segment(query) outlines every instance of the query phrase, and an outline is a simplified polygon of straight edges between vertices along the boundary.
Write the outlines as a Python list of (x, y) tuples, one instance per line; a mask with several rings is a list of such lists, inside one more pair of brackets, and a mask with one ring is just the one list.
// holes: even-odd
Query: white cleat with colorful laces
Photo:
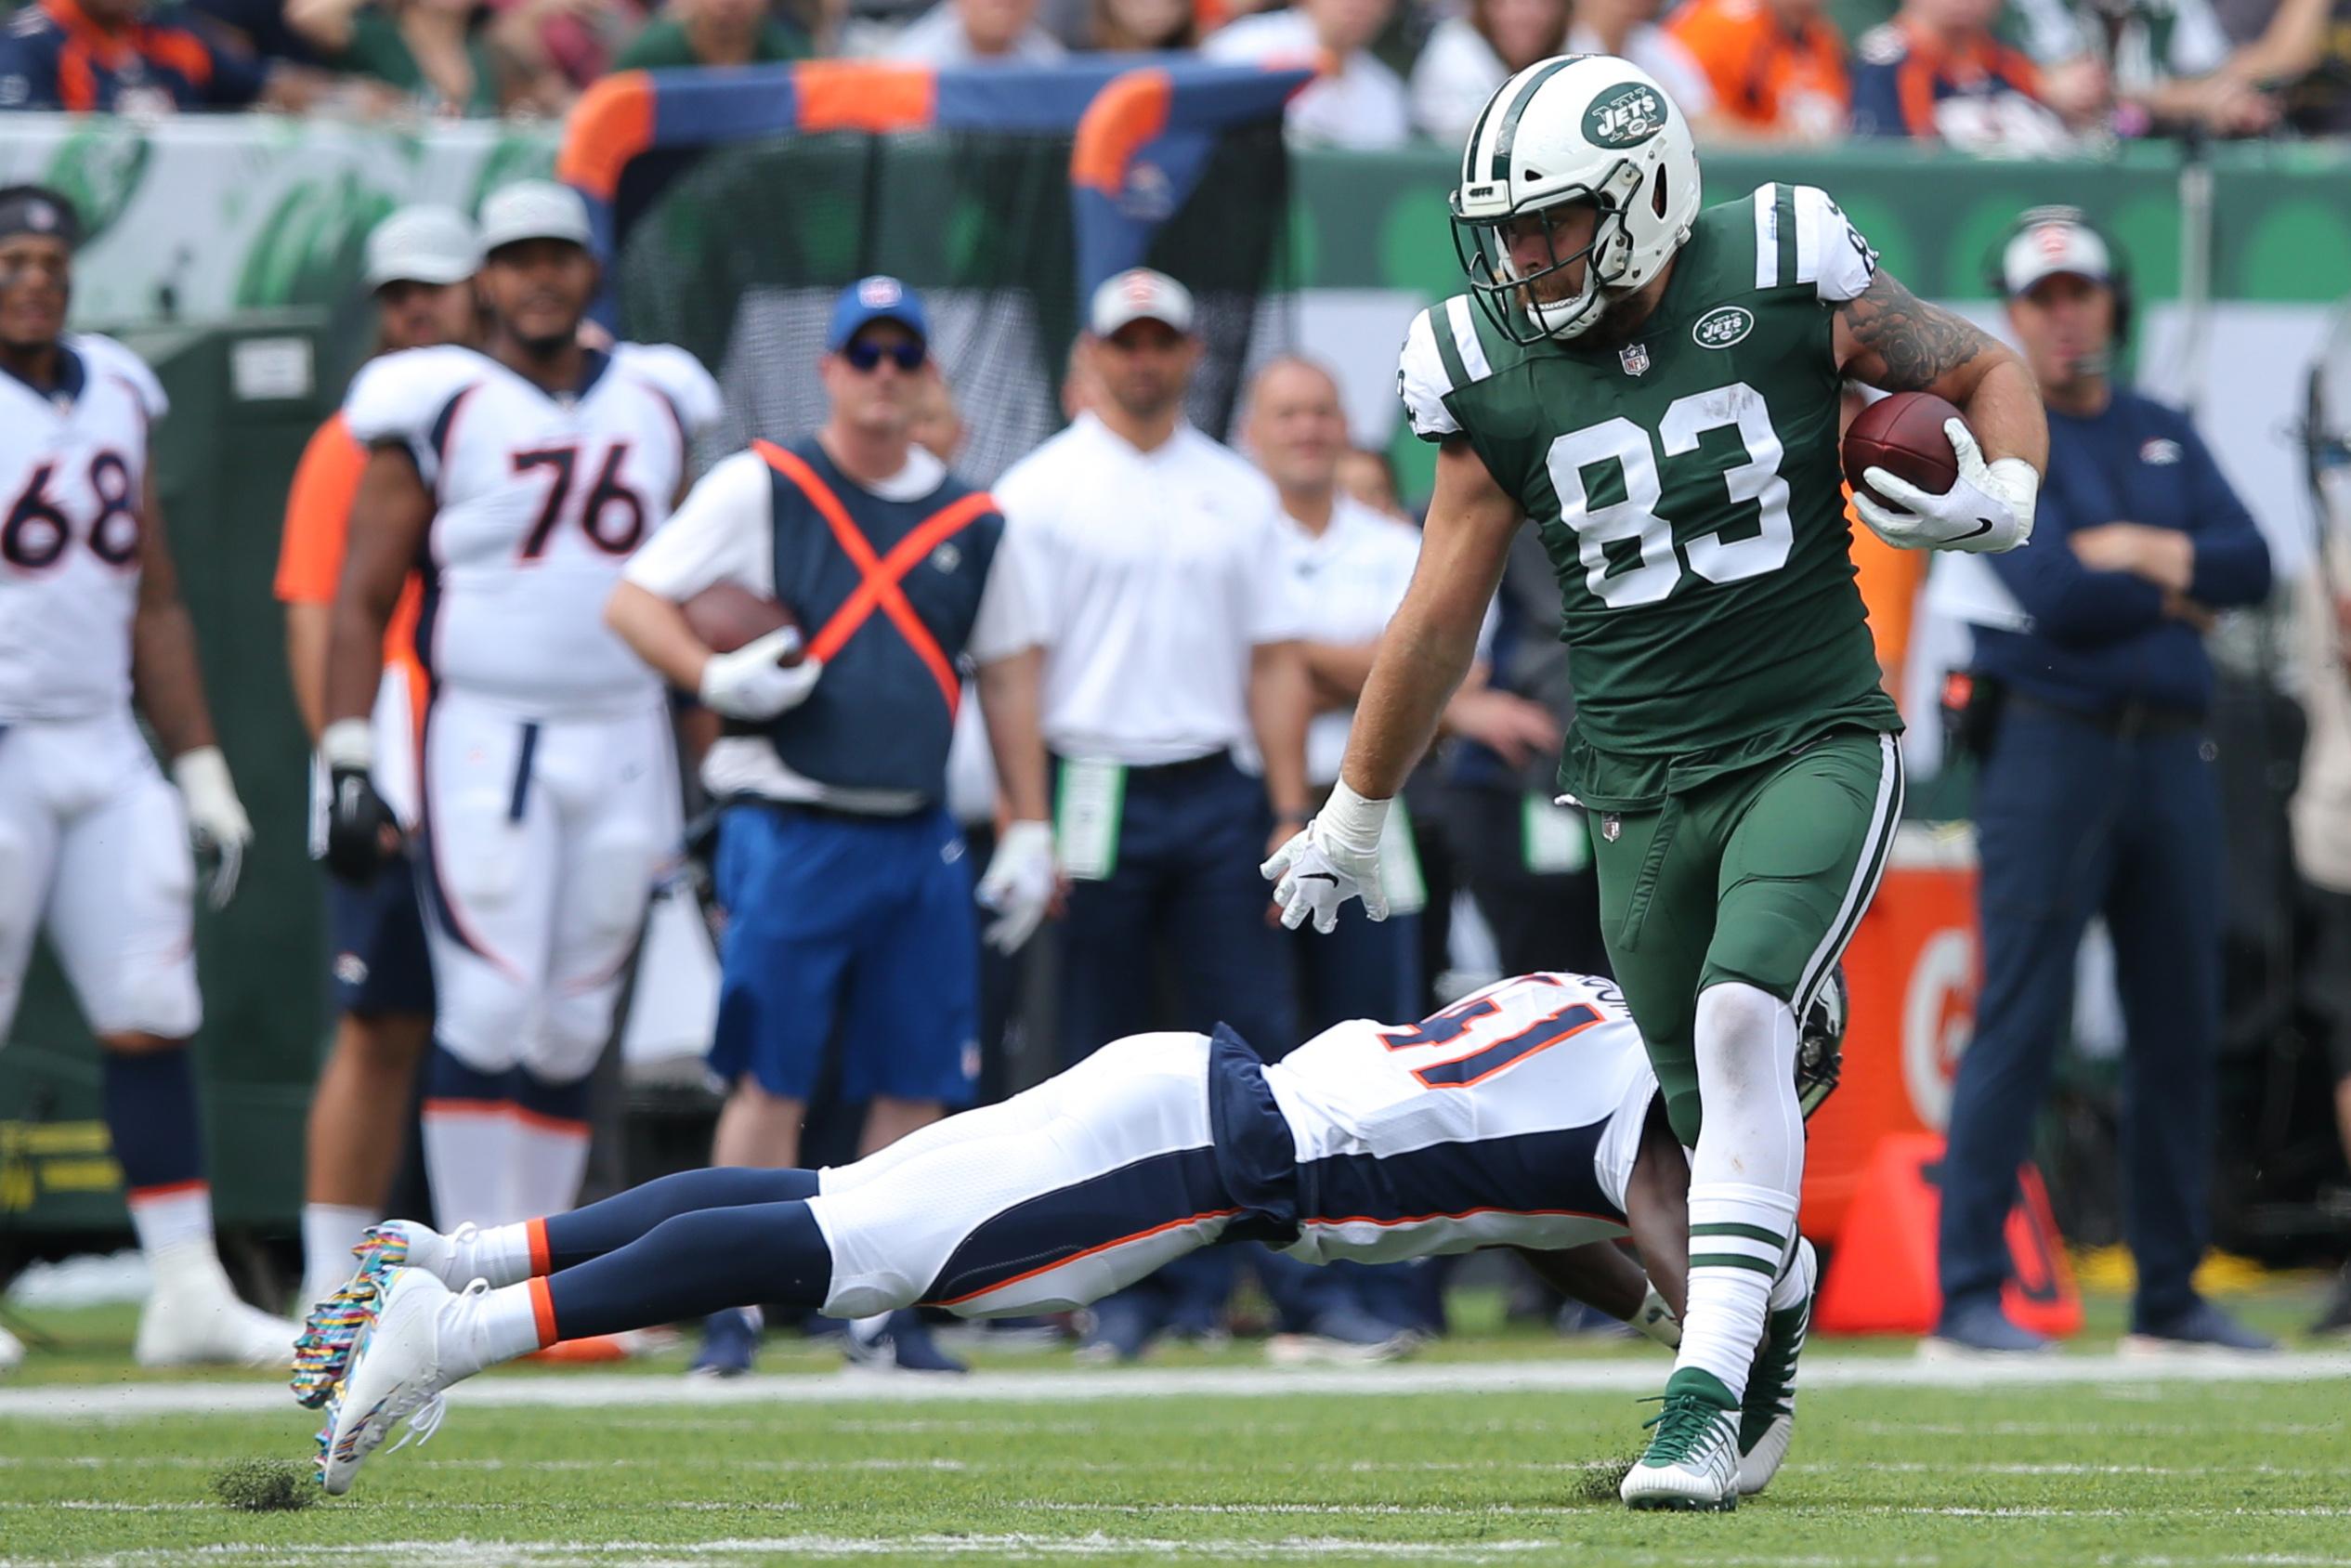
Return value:
[(391, 1221), (371, 1228), (353, 1249), (356, 1270), (343, 1287), (310, 1308), (298, 1339), (294, 1341), (291, 1388), (298, 1403), (310, 1409), (325, 1405), (343, 1379), (357, 1336), (372, 1315), (387, 1275), (398, 1268), (418, 1268), (450, 1285), (459, 1243), (470, 1238), (472, 1224), (445, 1236), (417, 1221)]
[[(372, 1305), (365, 1309), (343, 1379), (327, 1404), (318, 1461), (323, 1490), (337, 1496), (348, 1491), (360, 1466), (404, 1420), (410, 1431), (394, 1447), (428, 1440), (443, 1419), (445, 1389), (477, 1368), (445, 1365), (442, 1328), (461, 1298), (425, 1269), (401, 1267), (386, 1271)], [(487, 1285), (477, 1282), (468, 1293), (487, 1292)]]

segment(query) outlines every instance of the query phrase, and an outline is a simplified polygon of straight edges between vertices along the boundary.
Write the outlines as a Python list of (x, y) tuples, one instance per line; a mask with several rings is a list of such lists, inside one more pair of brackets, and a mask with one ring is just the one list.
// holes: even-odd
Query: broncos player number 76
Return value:
[(1736, 1429), (1774, 1277), (1794, 1244), (1804, 1139), (1790, 1074), (1798, 1026), (1873, 895), (1902, 803), (1897, 710), (1884, 692), (1849, 555), (1837, 442), (1841, 382), (1941, 395), (1965, 415), (1947, 424), (1958, 479), (1938, 495), (1872, 470), (1869, 479), (1894, 505), (1857, 498), (1861, 520), (1896, 547), (2005, 551), (2029, 540), (2047, 433), (2033, 383), (2015, 356), (1963, 320), (1912, 296), (1823, 190), (1770, 183), (1707, 207), (1687, 120), (1654, 81), (1622, 59), (1586, 55), (1538, 61), (1498, 88), (1470, 133), (1451, 209), (1469, 289), (1415, 318), (1402, 350), (1400, 389), (1413, 430), (1441, 448), (1417, 574), (1380, 645), (1331, 801), (1266, 867), (1287, 923), (1329, 930), (1340, 901), (1378, 885), (1378, 846), (1388, 806), (1465, 670), (1513, 533), (1531, 520), (1555, 568), (1578, 699), (1558, 786), (1588, 814), (1607, 948), (1692, 1165), (1689, 1315), (1662, 1416), (1622, 1495), (1632, 1507), (1719, 1509), (1735, 1503)]

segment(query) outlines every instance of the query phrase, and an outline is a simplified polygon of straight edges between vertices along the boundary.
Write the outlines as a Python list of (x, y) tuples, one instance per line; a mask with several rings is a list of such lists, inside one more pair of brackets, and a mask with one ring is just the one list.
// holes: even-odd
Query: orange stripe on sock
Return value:
[(589, 1137), (592, 1130), (590, 1124), (583, 1120), (555, 1117), (517, 1104), (510, 1104), (503, 1108), (518, 1125), (537, 1130), (582, 1138)]
[(424, 1117), (503, 1117), (511, 1108), (502, 1102), (453, 1099), (427, 1099), (422, 1103), (421, 1112)]
[(535, 1277), (543, 1276), (553, 1272), (551, 1264), (551, 1250), (543, 1219), (535, 1218), (525, 1222), (531, 1274)]
[(529, 1287), (541, 1349), (555, 1344), (558, 1338), (555, 1324), (555, 1315), (551, 1294), (546, 1279), (542, 1277), (529, 1280)]
[(197, 1178), (178, 1182), (129, 1189), (126, 1196), (128, 1202), (133, 1205), (200, 1192), (208, 1191), (209, 1185), (207, 1179)]

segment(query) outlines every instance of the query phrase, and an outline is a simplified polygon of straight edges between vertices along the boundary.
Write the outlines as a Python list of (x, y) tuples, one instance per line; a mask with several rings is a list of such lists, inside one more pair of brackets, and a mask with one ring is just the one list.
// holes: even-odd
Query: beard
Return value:
[(509, 334), (520, 348), (532, 359), (544, 360), (552, 358), (576, 342), (578, 330), (576, 321), (570, 330), (550, 334), (527, 333), (510, 327)]

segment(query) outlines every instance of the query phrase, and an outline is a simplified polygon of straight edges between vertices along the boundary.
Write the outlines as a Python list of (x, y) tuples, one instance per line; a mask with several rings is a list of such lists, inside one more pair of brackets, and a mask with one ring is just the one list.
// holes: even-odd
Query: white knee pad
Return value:
[(84, 819), (69, 830), (59, 867), (59, 878), (95, 876), (113, 895), (101, 901), (77, 895), (82, 890), (59, 890), (51, 937), (68, 975), (73, 980), (91, 1029), (99, 1036), (141, 1034), (165, 1039), (187, 1039), (201, 1025), (202, 1010), (192, 947), (195, 871), (179, 796), (157, 775), (142, 779), (99, 817)]
[(626, 947), (637, 938), (651, 901), (657, 852), (652, 841), (639, 834), (616, 832), (591, 836), (582, 843), (578, 860), (570, 869), (567, 887), (567, 908), (560, 912), (559, 924), (582, 946), (611, 944)]
[(586, 838), (568, 873), (562, 908), (558, 911), (550, 982), (525, 1061), (536, 1073), (558, 1082), (586, 1075), (610, 1038), (623, 972), (642, 931), (651, 901), (655, 847), (648, 839), (628, 832), (606, 832)]
[(520, 1063), (536, 1011), (536, 997), (521, 982), (470, 952), (451, 953), (456, 944), (436, 941), (434, 968), (437, 1000), (434, 1039), (467, 1067), (485, 1074), (503, 1073)]
[(93, 1032), (101, 1037), (137, 1033), (172, 1041), (192, 1038), (202, 1024), (202, 1002), (191, 954), (184, 950), (175, 954), (140, 953), (127, 956), (119, 973), (115, 994), (101, 1006), (91, 1007), (88, 1019)]
[(587, 991), (571, 992), (558, 988), (545, 999), (520, 1060), (540, 1078), (554, 1083), (572, 1082), (592, 1071), (612, 1036), (620, 979), (616, 977)]

